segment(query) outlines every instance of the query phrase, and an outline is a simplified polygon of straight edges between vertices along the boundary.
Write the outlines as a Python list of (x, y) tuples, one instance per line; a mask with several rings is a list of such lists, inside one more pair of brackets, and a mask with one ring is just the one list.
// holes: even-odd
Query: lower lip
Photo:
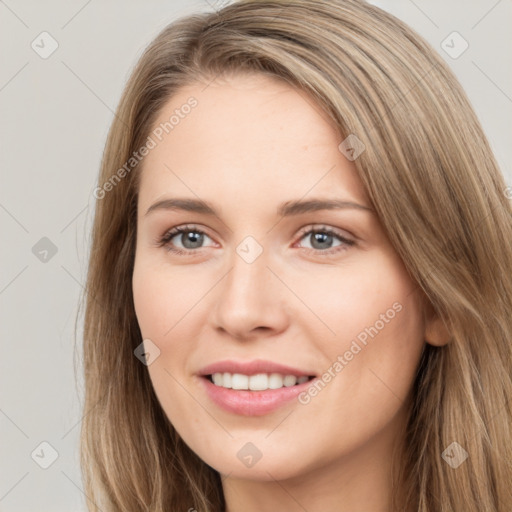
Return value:
[(315, 379), (310, 380), (300, 384), (288, 387), (284, 387), (277, 389), (271, 389), (260, 391), (238, 390), (230, 389), (215, 385), (206, 377), (201, 376), (200, 379), (205, 387), (206, 392), (211, 400), (226, 411), (240, 415), (249, 416), (260, 416), (270, 413), (294, 399), (310, 385)]

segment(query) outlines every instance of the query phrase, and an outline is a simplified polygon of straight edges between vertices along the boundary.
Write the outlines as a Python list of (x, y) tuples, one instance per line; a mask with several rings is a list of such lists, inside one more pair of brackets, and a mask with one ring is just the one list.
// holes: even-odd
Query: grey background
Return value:
[[(1, 435), (0, 512), (84, 511), (86, 498), (83, 493), (78, 463), (78, 438), (83, 411), (80, 368), (75, 382), (74, 357), (74, 326), (78, 300), (86, 272), (88, 241), (94, 205), (92, 194), (107, 132), (126, 79), (145, 46), (168, 23), (180, 15), (219, 7), (211, 0), (186, 1), (54, 0), (48, 2), (0, 0), (0, 34), (2, 63), (0, 67), (1, 151), (0, 221), (2, 230), (2, 271), (0, 279), (2, 354), (0, 361), (0, 431)], [(508, 184), (512, 185), (510, 138), (512, 119), (511, 1), (373, 0), (375, 4), (395, 14), (418, 31), (442, 54), (464, 86), (489, 138)], [(439, 46), (455, 30), (469, 43), (469, 48), (455, 60)], [(45, 60), (31, 48), (32, 40), (42, 46), (39, 33), (47, 30), (60, 46)], [(48, 442), (59, 455), (46, 470), (38, 464), (51, 462), (52, 449), (39, 443)], [(77, 355), (79, 363), (81, 329), (79, 325)], [(57, 251), (53, 255), (46, 236)]]

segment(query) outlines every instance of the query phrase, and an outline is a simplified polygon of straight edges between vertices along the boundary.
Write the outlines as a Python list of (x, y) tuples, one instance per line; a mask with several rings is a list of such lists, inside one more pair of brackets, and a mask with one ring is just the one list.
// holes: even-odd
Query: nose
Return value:
[(239, 340), (257, 337), (274, 335), (286, 329), (289, 321), (289, 317), (285, 303), (286, 297), (286, 288), (283, 283), (276, 275), (276, 271), (270, 268), (266, 251), (262, 252), (254, 261), (243, 257), (235, 251), (231, 260), (231, 269), (218, 285), (212, 320), (215, 328), (224, 331)]

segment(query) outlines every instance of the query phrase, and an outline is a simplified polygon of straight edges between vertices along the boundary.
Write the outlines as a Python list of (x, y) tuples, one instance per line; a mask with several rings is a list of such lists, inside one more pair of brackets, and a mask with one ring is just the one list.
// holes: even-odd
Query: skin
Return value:
[[(144, 159), (139, 194), (136, 256), (133, 277), (134, 303), (143, 338), (152, 340), (161, 353), (147, 369), (164, 412), (185, 442), (199, 457), (221, 474), (228, 512), (289, 511), (383, 512), (389, 509), (392, 450), (401, 446), (402, 431), (407, 415), (407, 401), (424, 343), (444, 344), (436, 323), (423, 321), (419, 292), (385, 234), (375, 212), (359, 209), (321, 210), (281, 219), (276, 213), (279, 204), (288, 200), (320, 198), (343, 199), (372, 207), (354, 166), (337, 148), (342, 140), (323, 112), (305, 94), (269, 77), (239, 74), (206, 86), (199, 83), (179, 90), (159, 113), (155, 128), (193, 95), (199, 103)], [(250, 418), (225, 411), (212, 402), (202, 388), (197, 372), (207, 364), (224, 359), (247, 360), (262, 358), (308, 370), (320, 377), (367, 327), (371, 326), (397, 302), (402, 308), (307, 405), (295, 400), (269, 414)], [(201, 198), (214, 204), (218, 216), (177, 210), (157, 209), (146, 215), (149, 206), (160, 200), (173, 197)], [(193, 245), (180, 233), (168, 244), (189, 252), (180, 256), (157, 244), (157, 240), (173, 227), (188, 224), (207, 232), (202, 243)], [(264, 250), (254, 262), (248, 263), (236, 253), (237, 246), (250, 234)], [(356, 243), (350, 247), (335, 237), (322, 244), (300, 230), (327, 227)], [(255, 465), (246, 468), (236, 454), (249, 441), (263, 454)]]

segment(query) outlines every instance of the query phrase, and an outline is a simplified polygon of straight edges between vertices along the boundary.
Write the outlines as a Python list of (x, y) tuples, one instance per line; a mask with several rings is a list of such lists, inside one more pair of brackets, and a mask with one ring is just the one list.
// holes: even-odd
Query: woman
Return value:
[(127, 84), (109, 135), (95, 195), (97, 202), (88, 275), (84, 339), (86, 401), (81, 443), (84, 480), (90, 510), (117, 511), (222, 511), (289, 510), (465, 512), (512, 510), (511, 467), (512, 214), (505, 183), (480, 125), (460, 85), (435, 51), (406, 25), (376, 7), (354, 0), (241, 1), (212, 14), (196, 14), (171, 23), (147, 48)]

